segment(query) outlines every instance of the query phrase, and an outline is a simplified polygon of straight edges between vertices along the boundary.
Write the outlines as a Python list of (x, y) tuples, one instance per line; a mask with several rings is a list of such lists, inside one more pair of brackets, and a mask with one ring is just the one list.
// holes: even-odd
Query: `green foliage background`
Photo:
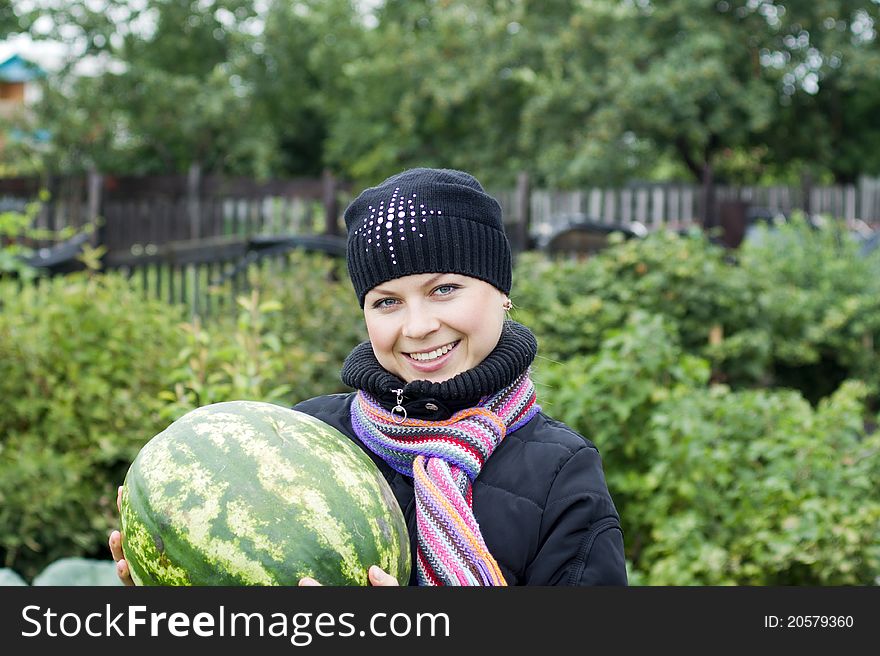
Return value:
[[(381, 0), (373, 3), (348, 0), (146, 0), (136, 3), (125, 0), (17, 0), (0, 6), (0, 32), (25, 32), (35, 39), (55, 39), (73, 45), (69, 62), (46, 79), (43, 99), (23, 130), (48, 129), (52, 139), (20, 156), (20, 170), (37, 158), (39, 171), (62, 173), (96, 169), (111, 174), (181, 173), (196, 164), (205, 172), (266, 176), (315, 176), (325, 167), (361, 186), (416, 164), (465, 168), (489, 185), (512, 186), (517, 172), (528, 169), (536, 183), (558, 188), (610, 184), (651, 177), (757, 183), (798, 180), (803, 172), (841, 183), (880, 173), (880, 131), (874, 118), (880, 110), (880, 42), (877, 37), (877, 3), (873, 0), (721, 0), (592, 0)], [(79, 62), (100, 62), (95, 75), (80, 75)]]
[(3, 282), (0, 291), (0, 541), (1, 563), (31, 577), (50, 562), (64, 556), (98, 552), (106, 541), (105, 530), (115, 522), (116, 485), (123, 480), (128, 464), (144, 442), (163, 428), (159, 395), (171, 375), (171, 357), (184, 346), (183, 334), (178, 328), (181, 311), (141, 297), (122, 278), (111, 276), (72, 276), (20, 287), (15, 282)]
[(239, 298), (237, 311), (205, 323), (188, 320), (184, 309), (145, 297), (139, 286), (119, 275), (79, 274), (22, 286), (15, 282), (0, 282), (0, 566), (12, 568), (29, 579), (62, 556), (106, 557), (106, 536), (118, 523), (115, 504), (116, 488), (142, 445), (185, 411), (216, 401), (249, 398), (289, 405), (318, 394), (344, 391), (337, 374), (345, 355), (366, 336), (352, 290), (340, 261), (295, 253), (287, 273), (255, 268), (251, 273), (252, 292)]
[[(878, 255), (861, 257), (845, 232), (794, 222), (730, 253), (697, 234), (654, 233), (645, 239), (619, 242), (589, 260), (553, 260), (535, 252), (520, 255), (515, 270), (514, 318), (533, 328), (541, 346), (533, 373), (543, 411), (571, 425), (598, 446), (622, 521), (631, 583), (650, 585), (869, 585), (880, 582), (880, 438), (877, 427), (880, 315), (877, 290)], [(5, 282), (0, 291), (0, 563), (30, 579), (60, 557), (106, 558), (106, 534), (116, 526), (115, 490), (141, 445), (188, 409), (217, 401), (250, 398), (290, 405), (313, 395), (344, 391), (337, 374), (348, 351), (367, 336), (341, 261), (294, 252), (286, 263), (251, 269), (250, 291), (239, 295), (233, 311), (201, 321), (190, 320), (181, 309), (148, 299), (137, 284), (115, 275), (81, 274), (24, 284)]]
[(832, 585), (877, 583), (880, 572), (880, 494), (876, 485), (880, 455), (880, 434), (876, 433), (878, 398), (877, 340), (880, 335), (877, 277), (878, 255), (859, 257), (857, 241), (831, 224), (819, 231), (802, 219), (745, 243), (734, 256), (698, 234), (655, 233), (642, 241), (622, 242), (589, 260), (552, 261), (532, 252), (521, 257), (513, 295), (517, 319), (535, 328), (540, 346), (534, 376), (543, 408), (593, 441), (603, 455), (608, 481), (622, 518), (632, 583), (653, 585)]
[[(318, 174), (326, 167), (361, 186), (410, 166), (451, 166), (473, 171), (487, 186), (509, 185), (525, 169), (535, 184), (566, 188), (650, 179), (755, 182), (799, 180), (851, 182), (859, 175), (880, 175), (880, 54), (876, 0), (574, 1), (423, 0), (358, 3), (347, 0), (144, 0), (0, 1), (0, 37), (18, 33), (76, 44), (71, 60), (44, 80), (40, 103), (0, 127), (26, 135), (48, 130), (50, 141), (9, 140), (0, 157), (3, 172), (169, 174), (191, 170), (262, 177)], [(534, 371), (542, 406), (598, 444), (621, 513), (632, 582), (650, 584), (875, 584), (880, 576), (877, 418), (880, 363), (880, 265), (835, 225), (819, 230), (797, 221), (730, 254), (698, 235), (658, 233), (645, 240), (624, 242), (584, 262), (524, 253), (517, 262), (514, 317), (534, 329), (541, 347)], [(222, 400), (250, 397), (284, 404), (342, 389), (337, 375), (344, 356), (366, 335), (340, 262), (296, 254), (287, 267), (255, 269), (233, 312), (200, 322), (154, 299), (120, 276), (85, 274), (48, 281), (0, 284), (0, 563), (31, 578), (61, 556), (105, 557), (106, 534), (116, 523), (113, 499), (130, 460), (145, 441), (190, 408)], [(15, 249), (2, 241), (0, 271), (28, 275)], [(15, 238), (27, 225), (26, 216), (2, 213), (0, 236)], [(110, 64), (93, 75), (79, 75), (76, 66), (93, 55)]]

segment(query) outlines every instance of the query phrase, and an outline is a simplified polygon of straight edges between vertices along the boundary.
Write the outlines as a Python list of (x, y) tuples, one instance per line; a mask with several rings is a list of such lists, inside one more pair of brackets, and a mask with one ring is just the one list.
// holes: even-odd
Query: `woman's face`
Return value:
[(369, 338), (378, 361), (387, 370), (407, 382), (418, 380), (442, 382), (479, 364), (495, 347), (500, 337), (505, 315), (502, 305), (508, 297), (489, 283), (463, 275), (427, 273), (406, 276), (380, 284), (368, 292), (365, 298), (364, 311)]

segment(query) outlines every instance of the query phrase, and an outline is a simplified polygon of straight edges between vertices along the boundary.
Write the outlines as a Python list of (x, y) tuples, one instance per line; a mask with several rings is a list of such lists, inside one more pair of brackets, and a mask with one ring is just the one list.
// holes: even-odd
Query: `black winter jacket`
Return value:
[[(473, 509), (487, 547), (496, 560), (509, 585), (627, 585), (623, 539), (618, 515), (606, 485), (600, 457), (595, 446), (567, 426), (539, 412), (523, 427), (505, 437), (487, 461), (473, 484)], [(403, 511), (409, 529), (413, 558), (416, 553), (416, 513), (412, 478), (398, 473), (372, 452), (356, 437), (352, 426), (350, 412), (355, 393), (316, 397), (298, 404), (294, 408), (330, 424), (349, 437), (372, 458), (389, 483)], [(416, 584), (416, 568), (413, 560), (411, 586)]]

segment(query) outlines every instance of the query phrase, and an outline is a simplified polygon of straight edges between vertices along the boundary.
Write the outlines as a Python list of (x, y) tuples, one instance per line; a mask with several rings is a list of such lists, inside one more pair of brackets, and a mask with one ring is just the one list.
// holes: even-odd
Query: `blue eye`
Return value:
[(373, 303), (372, 306), (375, 309), (382, 309), (386, 308), (391, 307), (392, 304), (396, 302), (395, 299), (389, 298), (383, 298)]
[(442, 296), (449, 295), (460, 287), (457, 285), (442, 285), (436, 288), (435, 288), (434, 292)]

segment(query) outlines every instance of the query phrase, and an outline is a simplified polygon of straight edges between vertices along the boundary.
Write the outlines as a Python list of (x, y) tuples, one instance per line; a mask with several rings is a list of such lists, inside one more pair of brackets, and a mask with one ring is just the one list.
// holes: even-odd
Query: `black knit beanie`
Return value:
[(414, 168), (390, 177), (377, 186), (365, 189), (346, 209), (344, 215), (348, 235), (347, 258), (348, 270), (361, 307), (368, 291), (381, 283), (408, 275), (426, 273), (458, 273), (488, 282), (504, 293), (509, 293), (512, 279), (510, 246), (504, 231), (500, 204), (488, 194), (474, 177), (462, 171), (443, 169)]

